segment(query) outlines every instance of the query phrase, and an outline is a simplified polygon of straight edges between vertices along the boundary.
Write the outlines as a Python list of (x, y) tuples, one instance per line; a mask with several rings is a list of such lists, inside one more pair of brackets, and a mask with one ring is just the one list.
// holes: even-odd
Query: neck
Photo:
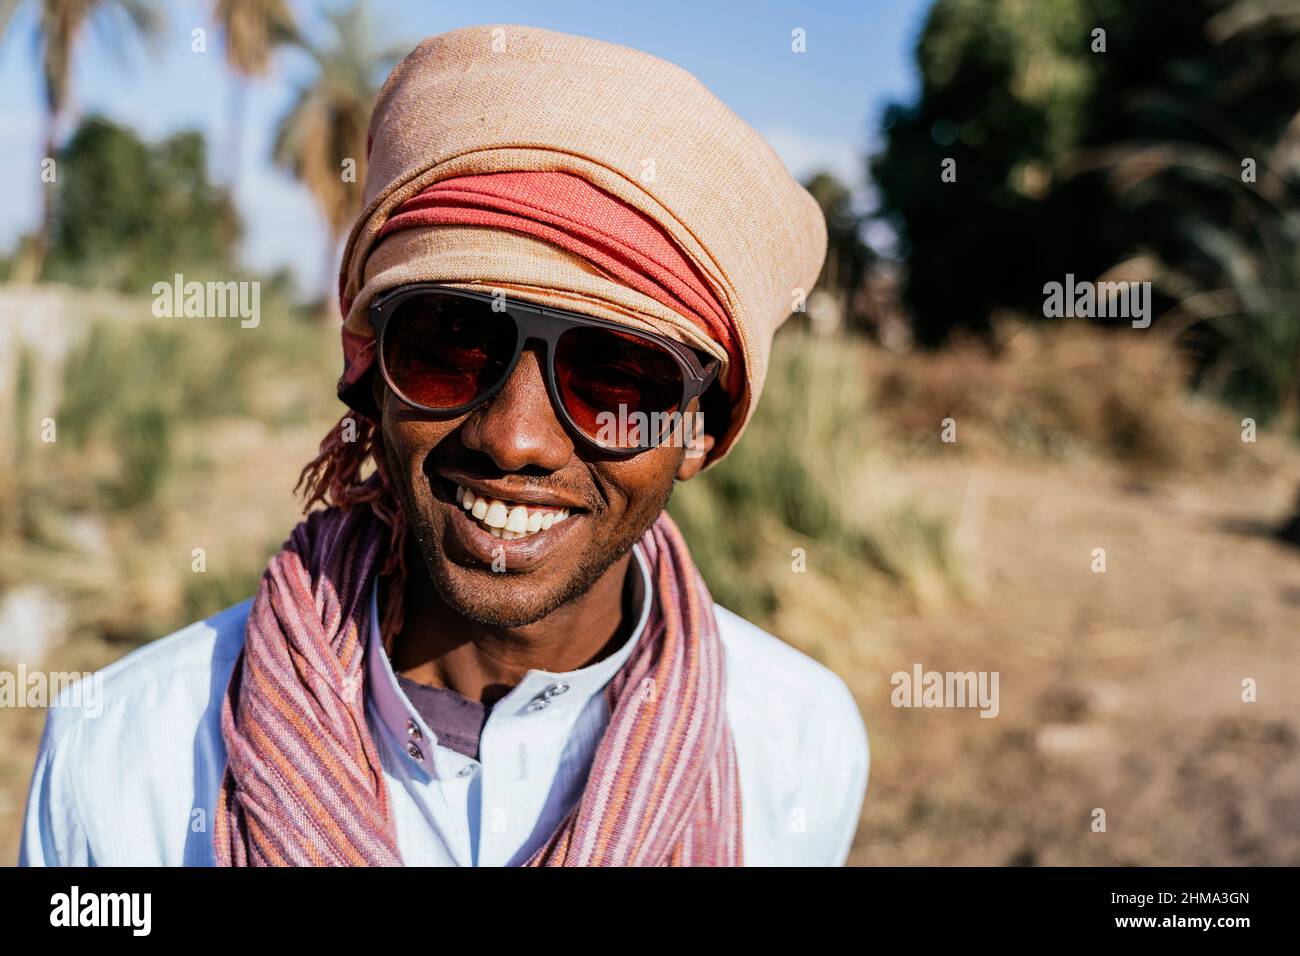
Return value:
[(449, 688), (468, 698), (490, 704), (504, 696), (532, 669), (563, 673), (587, 666), (609, 655), (626, 640), (639, 615), (640, 605), (633, 598), (638, 589), (628, 586), (631, 551), (614, 563), (589, 590), (534, 623), (514, 628), (493, 627), (467, 618), (444, 601), (431, 581), (418, 551), (407, 556), (408, 577), (405, 594), (404, 625), (394, 639), (391, 658), (394, 672), (427, 686)]

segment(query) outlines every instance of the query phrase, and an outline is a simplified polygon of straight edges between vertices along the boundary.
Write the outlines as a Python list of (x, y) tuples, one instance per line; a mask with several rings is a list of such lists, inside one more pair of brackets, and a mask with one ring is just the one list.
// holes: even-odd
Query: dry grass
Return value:
[(998, 326), (992, 346), (968, 340), (936, 354), (901, 356), (875, 350), (866, 361), (874, 415), (884, 438), (908, 452), (934, 453), (944, 418), (955, 420), (957, 440), (951, 451), (964, 455), (1072, 462), (1089, 459), (1112, 461), (1140, 476), (1176, 472), (1202, 474), (1238, 464), (1253, 468), (1259, 459), (1241, 454), (1241, 418), (1216, 405), (1187, 396), (1187, 365), (1166, 339), (1150, 331), (1102, 331), (1080, 323), (1026, 325), (1008, 322)]

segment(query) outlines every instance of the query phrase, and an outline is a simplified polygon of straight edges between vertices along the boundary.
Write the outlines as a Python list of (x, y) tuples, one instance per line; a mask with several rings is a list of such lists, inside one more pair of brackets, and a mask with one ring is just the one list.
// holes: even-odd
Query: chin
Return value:
[(484, 625), (503, 629), (524, 627), (543, 619), (565, 600), (565, 588), (547, 589), (527, 580), (528, 575), (513, 575), (456, 566), (441, 555), (430, 564), (432, 582), (442, 598), (452, 610), (469, 620)]

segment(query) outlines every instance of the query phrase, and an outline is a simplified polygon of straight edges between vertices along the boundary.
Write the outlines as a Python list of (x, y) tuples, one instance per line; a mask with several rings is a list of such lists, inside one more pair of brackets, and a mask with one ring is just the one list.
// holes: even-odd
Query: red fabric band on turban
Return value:
[(658, 223), (632, 206), (574, 174), (558, 171), (523, 171), (462, 176), (440, 181), (403, 203), (383, 227), (380, 237), (405, 228), (464, 225), (504, 229), (541, 239), (585, 259), (625, 285), (640, 292), (688, 319), (711, 339), (721, 344), (729, 358), (729, 386), (739, 389), (743, 365), (742, 348), (731, 318), (701, 274)]

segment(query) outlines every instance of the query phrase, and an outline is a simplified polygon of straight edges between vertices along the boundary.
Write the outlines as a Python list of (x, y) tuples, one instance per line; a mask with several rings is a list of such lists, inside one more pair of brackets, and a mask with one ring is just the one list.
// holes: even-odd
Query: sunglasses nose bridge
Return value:
[(531, 362), (524, 357), (525, 348), (521, 348), (518, 358), (495, 393), (472, 411), (463, 428), (462, 440), (465, 445), (490, 457), (498, 467), (506, 471), (516, 471), (532, 466), (554, 471), (564, 466), (573, 453), (574, 445), (563, 423), (563, 414), (557, 406), (543, 358), (538, 354)]
[(567, 431), (573, 426), (557, 381), (555, 366), (556, 345), (563, 329), (545, 335), (537, 334), (535, 329), (526, 333), (520, 332), (522, 340), (518, 346), (518, 356), (503, 385), (508, 386), (516, 373), (525, 353), (530, 350), (530, 345), (535, 345), (537, 366), (552, 414), (563, 430)]
[[(531, 351), (535, 351), (537, 363), (543, 386), (547, 391), (549, 399), (554, 403), (559, 402), (553, 388), (553, 362), (554, 350), (549, 340), (542, 336), (520, 333), (515, 360), (507, 371), (502, 381), (502, 387), (506, 388), (517, 372), (525, 354)], [(557, 406), (555, 412), (560, 415), (560, 410)]]
[(536, 326), (526, 329), (519, 328), (516, 360), (506, 378), (507, 382), (514, 374), (524, 354), (532, 347), (536, 350), (538, 365), (542, 380), (557, 416), (563, 419), (564, 415), (561, 405), (561, 399), (555, 387), (554, 363), (555, 359), (555, 347), (562, 330), (556, 331), (546, 330), (544, 334)]
[(520, 349), (521, 354), (529, 349), (530, 343), (535, 343), (541, 347), (541, 351), (549, 355), (551, 348), (551, 342), (547, 337), (535, 334), (523, 334)]

